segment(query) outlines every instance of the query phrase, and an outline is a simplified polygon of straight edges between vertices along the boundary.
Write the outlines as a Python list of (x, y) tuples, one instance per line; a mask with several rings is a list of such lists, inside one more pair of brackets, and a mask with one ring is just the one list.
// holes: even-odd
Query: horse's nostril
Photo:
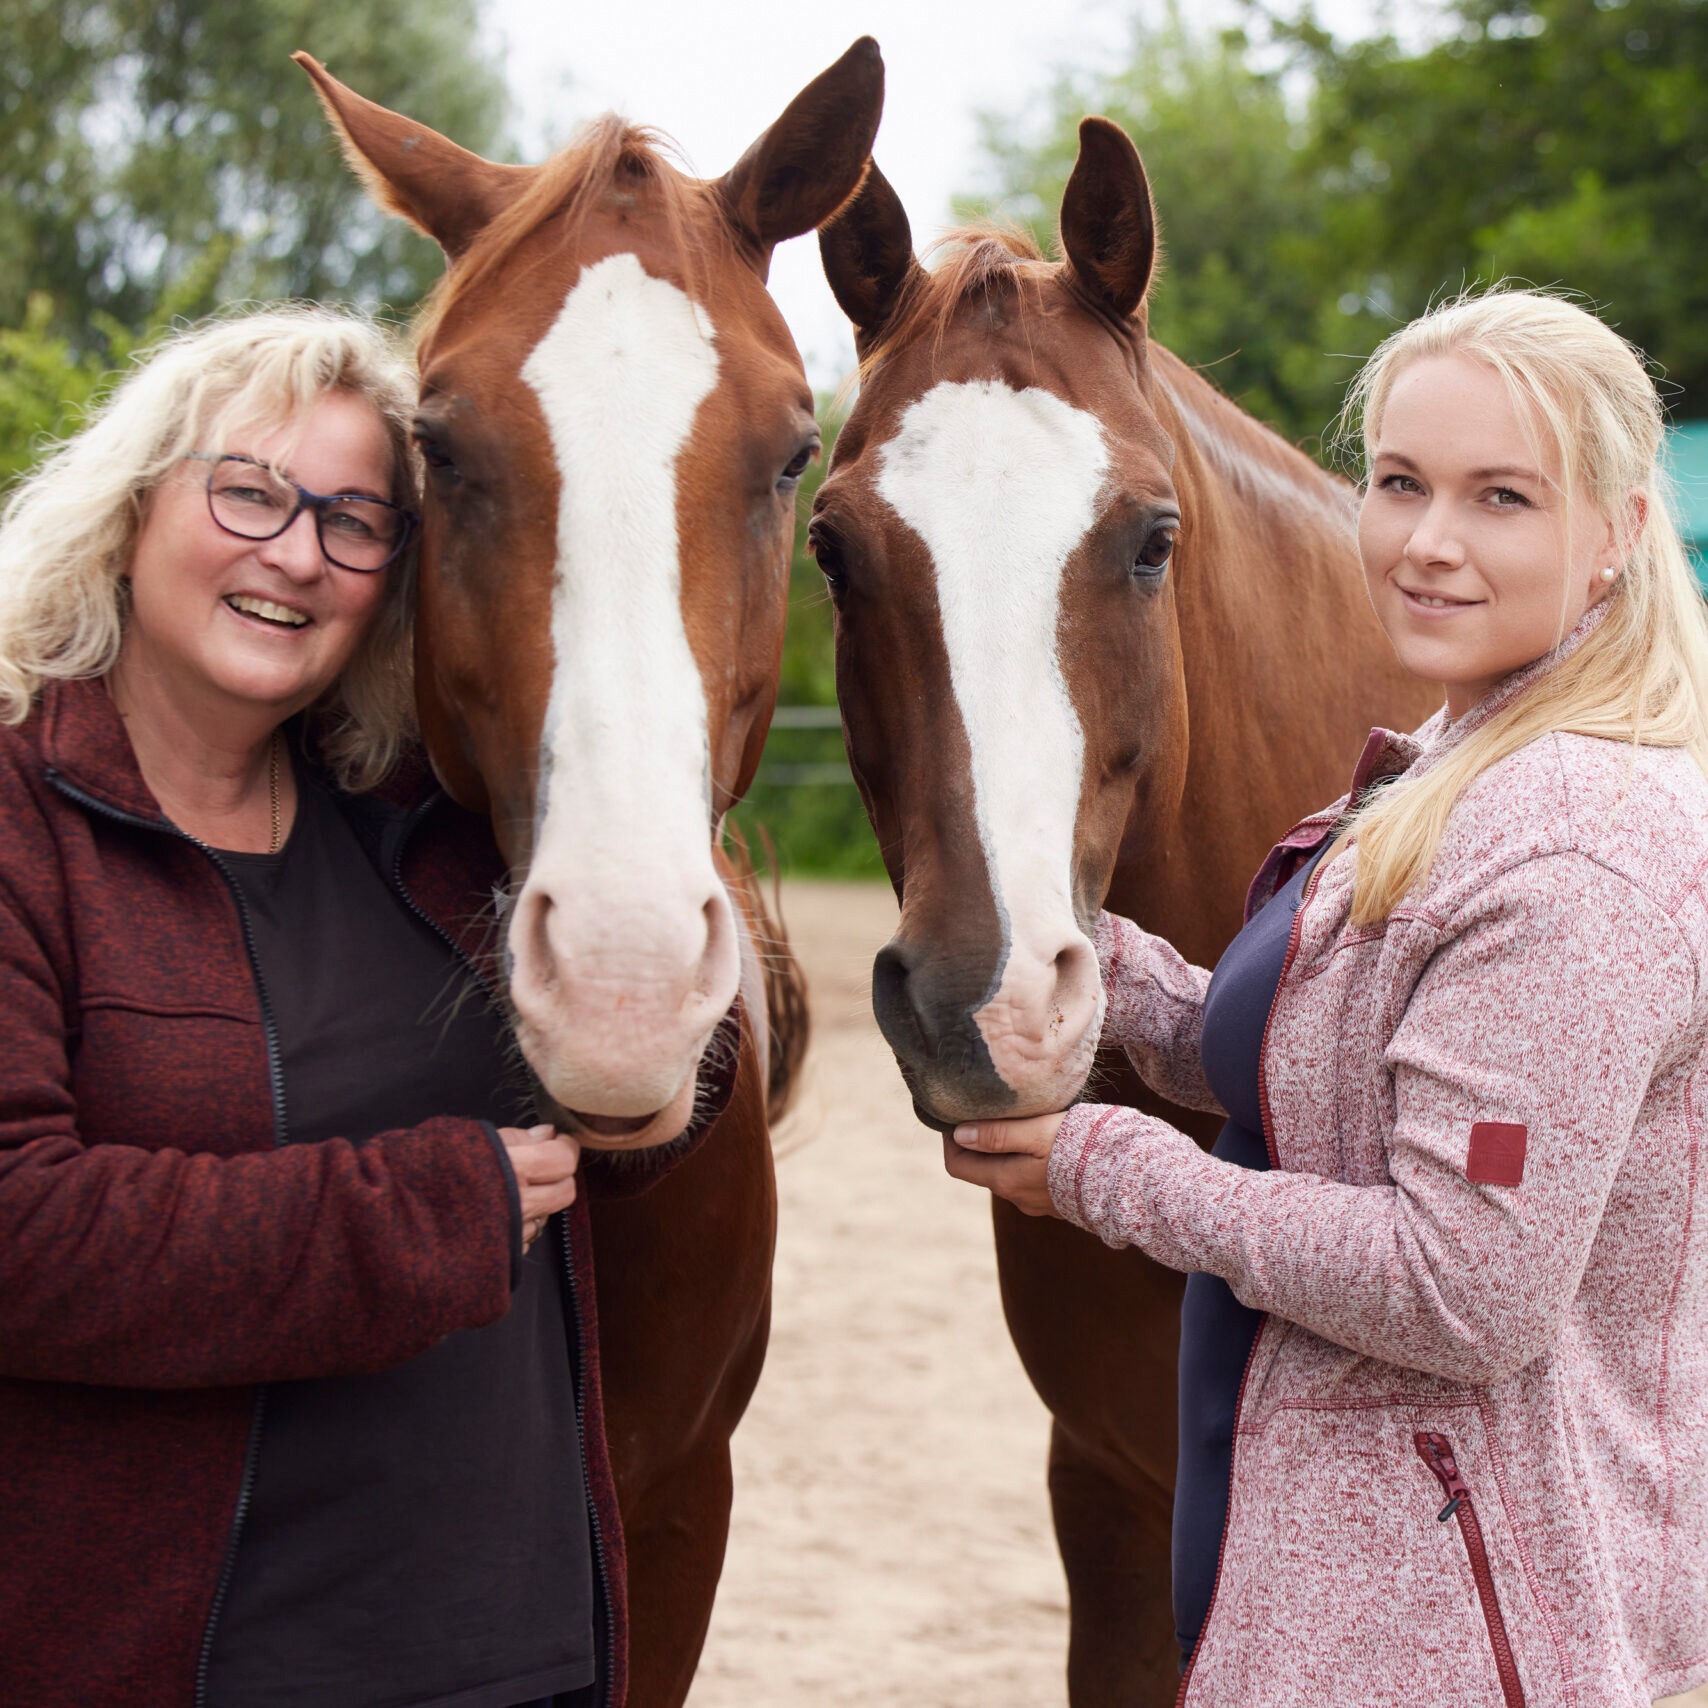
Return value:
[(899, 1032), (915, 1040), (921, 1049), (934, 1050), (935, 1038), (916, 1007), (911, 986), (912, 967), (906, 950), (893, 941), (879, 951), (874, 961), (872, 980), (873, 1008), (881, 1029), (894, 1044)]
[(1058, 991), (1066, 994), (1083, 986), (1089, 986), (1094, 991), (1099, 980), (1095, 952), (1089, 940), (1083, 936), (1075, 936), (1055, 956), (1052, 965)]
[(909, 969), (903, 952), (892, 943), (881, 949), (875, 957), (872, 976), (874, 1002), (889, 1006), (906, 1000), (906, 991)]

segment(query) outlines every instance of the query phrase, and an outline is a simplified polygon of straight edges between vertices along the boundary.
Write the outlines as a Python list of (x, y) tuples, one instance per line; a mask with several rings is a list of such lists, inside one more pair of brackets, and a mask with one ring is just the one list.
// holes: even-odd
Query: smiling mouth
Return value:
[(1402, 588), (1401, 590), (1407, 598), (1427, 608), (1440, 609), (1468, 608), (1478, 601), (1452, 599), (1443, 596), (1428, 594)]
[(274, 626), (289, 629), (297, 629), (307, 625), (311, 620), (306, 614), (256, 597), (244, 595), (230, 595), (223, 601), (236, 612)]

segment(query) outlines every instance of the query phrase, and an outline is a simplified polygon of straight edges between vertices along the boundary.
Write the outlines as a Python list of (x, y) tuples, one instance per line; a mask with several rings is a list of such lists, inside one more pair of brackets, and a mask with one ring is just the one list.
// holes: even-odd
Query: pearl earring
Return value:
[(1611, 583), (1616, 580), (1619, 572), (1617, 566), (1609, 565), (1602, 568), (1600, 572), (1600, 579), (1606, 583)]

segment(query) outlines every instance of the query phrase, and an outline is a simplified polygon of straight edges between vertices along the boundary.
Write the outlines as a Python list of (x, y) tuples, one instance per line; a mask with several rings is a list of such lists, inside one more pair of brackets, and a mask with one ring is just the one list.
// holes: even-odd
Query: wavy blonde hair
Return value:
[[(1382, 921), (1428, 876), (1453, 806), (1475, 779), (1518, 749), (1551, 732), (1574, 733), (1652, 746), (1685, 748), (1708, 772), (1708, 617), (1680, 538), (1660, 461), (1665, 427), (1663, 407), (1640, 352), (1592, 314), (1566, 298), (1532, 290), (1499, 287), (1444, 303), (1381, 343), (1354, 382), (1337, 426), (1340, 443), (1356, 446), (1365, 470), (1397, 375), (1419, 359), (1457, 354), (1487, 365), (1504, 380), (1519, 415), (1559, 461), (1566, 539), (1574, 504), (1588, 503), (1629, 543), (1605, 618), (1573, 653), (1485, 722), (1423, 776), (1388, 788), (1355, 814), (1336, 841), (1358, 843), (1351, 919), (1359, 925)], [(1561, 562), (1562, 634), (1568, 606), (1567, 566)]]
[[(16, 490), (0, 515), (0, 724), (22, 723), (47, 679), (103, 677), (119, 656), (128, 606), (126, 575), (148, 498), (187, 452), (221, 447), (227, 435), (303, 422), (310, 408), (331, 393), (347, 393), (369, 402), (384, 425), (393, 455), (392, 501), (418, 510), (418, 482), (410, 436), (417, 384), (400, 344), (364, 314), (310, 305), (285, 305), (221, 316), (172, 334), (152, 348), (94, 411), (79, 434), (58, 446)], [(389, 771), (414, 729), (411, 656), (415, 583), (415, 557), (412, 550), (386, 569), (383, 601), (347, 668), (308, 714), (321, 753), (346, 788), (369, 788)]]

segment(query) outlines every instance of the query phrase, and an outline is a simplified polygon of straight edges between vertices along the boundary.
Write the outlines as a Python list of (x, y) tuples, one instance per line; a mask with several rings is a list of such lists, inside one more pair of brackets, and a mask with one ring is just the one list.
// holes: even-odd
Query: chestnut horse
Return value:
[[(427, 467), (415, 669), (422, 726), (438, 777), (461, 805), (488, 813), (513, 878), (503, 955), (520, 1047), (555, 1115), (594, 1149), (629, 1151), (680, 1143), (685, 1157), (645, 1193), (598, 1191), (591, 1204), (604, 1403), (627, 1545), (631, 1704), (659, 1708), (684, 1701), (704, 1638), (724, 1552), (731, 1492), (728, 1441), (756, 1382), (766, 1339), (776, 1206), (766, 1096), (784, 1091), (803, 1042), (799, 976), (781, 944), (761, 958), (752, 943), (756, 893), (719, 854), (724, 816), (754, 776), (778, 686), (797, 482), (820, 445), (802, 362), (764, 283), (773, 245), (817, 226), (857, 189), (882, 106), (882, 60), (865, 39), (804, 91), (723, 179), (692, 181), (667, 162), (653, 136), (608, 116), (539, 168), (493, 164), (354, 94), (299, 54), (369, 190), (441, 243), (449, 268), (417, 333), (422, 390), (416, 433)], [(732, 1008), (741, 1016), (732, 1099), (701, 1141), (682, 1141), (710, 1081), (728, 1082)]]
[[(1210, 966), (1240, 924), (1244, 889), (1279, 831), (1340, 792), (1374, 721), (1418, 722), (1431, 698), (1401, 673), (1366, 605), (1353, 542), (1353, 495), (1146, 337), (1145, 298), (1155, 259), (1154, 212), (1138, 152), (1114, 124), (1088, 118), (1062, 209), (1059, 265), (1016, 236), (960, 232), (931, 274), (914, 259), (906, 213), (878, 172), (820, 239), (831, 287), (856, 327), (862, 387), (815, 505), (811, 536), (836, 609), (836, 673), (848, 752), (902, 908), (900, 927), (874, 963), (874, 1009), (927, 1124), (1058, 1110), (1078, 1097), (1092, 1070), (1104, 1001), (1090, 930), (1103, 902)], [(1030, 1220), (997, 1201), (995, 1234), (1005, 1316), (1029, 1376), (1054, 1417), (1048, 1482), (1071, 1598), (1069, 1689), (1074, 1708), (1125, 1708), (1170, 1700), (1179, 1678), (1168, 1587), (1180, 1277), (1054, 1220)], [(1097, 1093), (1145, 1105), (1208, 1141), (1214, 1124), (1158, 1102), (1104, 1058)]]

